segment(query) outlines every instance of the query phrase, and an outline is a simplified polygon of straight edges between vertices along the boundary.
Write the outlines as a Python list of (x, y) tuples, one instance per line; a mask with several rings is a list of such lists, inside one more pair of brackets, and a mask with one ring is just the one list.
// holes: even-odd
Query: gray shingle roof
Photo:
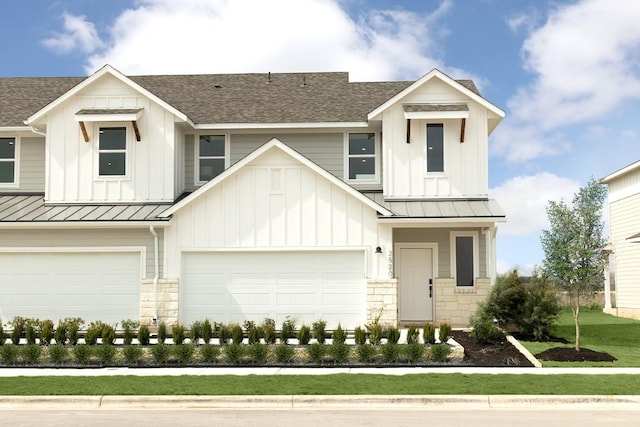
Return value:
[[(135, 82), (188, 116), (195, 124), (258, 123), (312, 123), (335, 122), (365, 122), (368, 113), (413, 83), (409, 81), (383, 82), (349, 82), (347, 72), (324, 72), (320, 73), (270, 73), (254, 74), (159, 75), (129, 77)], [(84, 80), (86, 77), (39, 77), (35, 78), (0, 78), (0, 127), (24, 125), (23, 121)], [(479, 94), (473, 82), (469, 80), (458, 80), (461, 85)]]

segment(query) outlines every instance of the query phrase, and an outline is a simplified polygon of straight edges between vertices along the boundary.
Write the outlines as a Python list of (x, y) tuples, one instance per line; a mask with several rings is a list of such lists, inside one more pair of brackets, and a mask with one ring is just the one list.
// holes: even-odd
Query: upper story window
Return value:
[(12, 137), (2, 137), (0, 140), (0, 184), (16, 184), (16, 139)]
[(373, 181), (377, 179), (378, 175), (378, 151), (376, 141), (375, 133), (348, 133), (347, 156), (348, 180), (367, 181)]
[(98, 154), (99, 158), (99, 176), (122, 176), (126, 175), (126, 159), (127, 137), (126, 127), (101, 127), (99, 130)]
[(443, 124), (439, 123), (440, 124), (427, 124), (426, 139), (426, 146), (427, 172), (444, 172), (444, 137)]
[(455, 274), (456, 286), (474, 286), (475, 278), (479, 274), (478, 245), (478, 234), (475, 232), (451, 232), (451, 243), (452, 269)]
[(197, 177), (199, 182), (206, 182), (214, 178), (225, 170), (226, 164), (226, 157), (227, 151), (225, 135), (200, 135), (199, 139), (197, 155), (198, 161), (197, 163), (198, 167)]

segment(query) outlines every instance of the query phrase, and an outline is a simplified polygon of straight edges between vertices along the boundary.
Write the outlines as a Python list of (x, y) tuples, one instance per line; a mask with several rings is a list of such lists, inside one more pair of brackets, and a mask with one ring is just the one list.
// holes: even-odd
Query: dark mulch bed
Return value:
[(576, 348), (560, 347), (555, 347), (535, 355), (535, 357), (541, 360), (552, 361), (583, 362), (612, 362), (618, 359), (606, 353), (594, 351), (583, 347), (579, 352), (574, 349)]
[(464, 363), (469, 365), (483, 367), (533, 367), (533, 364), (515, 347), (505, 339), (504, 340), (491, 343), (476, 343), (474, 339), (470, 336), (468, 332), (460, 331), (454, 331), (453, 336), (454, 340), (464, 347), (465, 353)]

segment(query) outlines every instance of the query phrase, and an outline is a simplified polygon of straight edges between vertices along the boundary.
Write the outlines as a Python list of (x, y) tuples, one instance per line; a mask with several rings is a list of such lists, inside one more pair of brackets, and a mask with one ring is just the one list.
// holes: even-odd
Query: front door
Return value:
[(421, 247), (399, 247), (397, 250), (397, 265), (398, 269), (397, 273), (398, 279), (400, 322), (424, 322), (433, 320), (433, 248)]

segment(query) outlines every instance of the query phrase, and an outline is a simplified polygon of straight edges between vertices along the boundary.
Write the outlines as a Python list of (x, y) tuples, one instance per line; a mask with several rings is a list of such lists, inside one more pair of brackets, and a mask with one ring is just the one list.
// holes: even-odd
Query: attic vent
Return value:
[(214, 85), (214, 88), (219, 89), (223, 87), (219, 84), (215, 84), (217, 85)]
[(272, 168), (270, 171), (270, 194), (282, 194), (282, 168)]

